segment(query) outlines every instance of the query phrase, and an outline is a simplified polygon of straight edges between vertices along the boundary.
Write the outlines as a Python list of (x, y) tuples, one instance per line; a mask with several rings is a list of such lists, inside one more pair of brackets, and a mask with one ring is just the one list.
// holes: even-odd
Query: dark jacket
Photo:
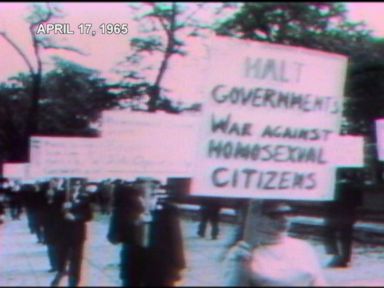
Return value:
[(122, 184), (116, 186), (114, 193), (114, 204), (110, 221), (109, 230), (107, 236), (108, 240), (112, 243), (123, 243), (140, 245), (141, 229), (136, 223), (140, 214), (145, 210), (139, 200), (139, 194), (133, 187)]
[(351, 225), (356, 221), (357, 213), (356, 208), (362, 205), (362, 191), (361, 186), (357, 184), (350, 180), (344, 180), (346, 181), (341, 181), (336, 184), (335, 200), (329, 203), (328, 211), (327, 224), (332, 226), (336, 226)]
[(336, 187), (335, 196), (335, 201), (337, 204), (349, 207), (353, 207), (354, 208), (359, 206), (362, 205), (362, 188), (358, 184), (354, 182), (349, 180), (344, 180), (346, 181), (341, 181), (337, 183)]
[(153, 221), (150, 226), (149, 255), (151, 254), (150, 267), (157, 267), (155, 272), (160, 276), (165, 274), (171, 280), (177, 280), (178, 272), (186, 267), (186, 263), (184, 251), (182, 234), (178, 208), (173, 204), (169, 202), (165, 202), (157, 209), (153, 211)]
[(32, 185), (27, 184), (29, 185), (23, 185), (21, 189), (21, 191), (23, 195), (24, 204), (27, 210), (37, 211), (41, 211), (45, 208), (46, 202), (46, 196), (43, 191), (36, 191), (36, 188)]
[[(134, 190), (131, 188), (125, 190), (124, 196), (120, 200), (124, 199), (125, 202), (117, 202), (112, 213), (108, 238), (113, 243), (123, 243), (123, 249), (127, 248), (128, 253), (124, 257), (123, 263), (133, 261), (133, 263), (122, 268), (122, 279), (131, 273), (125, 270), (134, 269), (135, 273), (139, 273), (147, 285), (163, 286), (174, 281), (179, 280), (180, 271), (186, 267), (186, 263), (183, 244), (183, 240), (178, 209), (175, 205), (168, 201), (159, 204), (156, 209), (151, 212), (152, 216), (152, 221), (148, 224), (134, 224), (140, 213), (144, 210)], [(143, 225), (148, 225), (148, 234), (144, 233)], [(132, 255), (133, 250), (141, 256), (134, 255), (135, 259), (129, 259)], [(143, 241), (143, 235), (146, 235), (148, 241)], [(142, 268), (131, 268), (136, 265)], [(145, 246), (143, 243), (149, 243)]]
[(53, 244), (57, 243), (62, 236), (63, 220), (63, 206), (65, 199), (65, 190), (56, 190), (54, 195), (51, 199), (47, 194), (48, 188), (48, 183), (45, 184), (44, 183), (41, 192), (44, 197), (45, 202), (43, 211), (44, 215), (43, 218), (43, 222), (45, 237), (47, 244)]
[(81, 192), (75, 202), (72, 198), (70, 202), (72, 206), (67, 210), (73, 215), (75, 219), (73, 220), (64, 219), (63, 224), (61, 235), (61, 239), (67, 243), (71, 243), (72, 244), (84, 242), (86, 238), (86, 223), (92, 219), (92, 212), (90, 202), (90, 195), (85, 192)]

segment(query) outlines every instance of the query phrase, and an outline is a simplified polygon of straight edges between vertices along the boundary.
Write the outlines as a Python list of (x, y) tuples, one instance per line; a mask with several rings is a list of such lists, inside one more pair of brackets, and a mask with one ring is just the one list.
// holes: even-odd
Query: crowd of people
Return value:
[[(122, 286), (161, 287), (174, 286), (182, 280), (187, 264), (180, 221), (180, 216), (176, 198), (168, 191), (166, 186), (152, 178), (138, 178), (134, 181), (108, 180), (97, 183), (88, 183), (83, 179), (78, 178), (66, 179), (52, 178), (48, 180), (34, 183), (24, 183), (2, 179), (0, 188), (0, 224), (4, 223), (6, 207), (9, 207), (10, 219), (18, 221), (24, 209), (27, 215), (29, 232), (36, 235), (36, 242), (46, 246), (50, 267), (49, 272), (55, 273), (50, 284), (58, 287), (64, 276), (68, 275), (68, 286), (75, 287), (80, 284), (82, 259), (87, 232), (87, 222), (92, 220), (94, 208), (98, 206), (99, 212), (109, 216), (109, 227), (105, 237), (113, 245), (120, 244), (120, 277)], [(225, 277), (228, 286), (274, 286), (289, 285), (322, 286), (326, 285), (322, 271), (313, 248), (305, 241), (288, 237), (289, 217), (294, 211), (292, 207), (281, 201), (260, 201), (261, 205), (252, 216), (245, 217), (243, 208), (241, 220), (237, 222), (239, 228), (225, 258)], [(361, 190), (356, 183), (356, 175), (341, 173), (337, 181), (335, 200), (330, 202), (325, 217), (326, 228), (324, 235), (326, 252), (334, 255), (329, 267), (347, 267), (351, 261), (353, 226), (356, 220), (356, 207), (361, 204)], [(209, 223), (211, 227), (209, 235), (212, 240), (219, 238), (219, 228), (221, 205), (217, 198), (207, 198), (200, 203), (200, 221), (197, 226), (197, 236), (204, 238)]]
[(15, 221), (19, 220), (24, 206), (27, 217), (29, 232), (36, 235), (37, 243), (47, 245), (47, 256), (51, 265), (49, 272), (55, 273), (50, 285), (59, 286), (64, 276), (68, 276), (68, 286), (75, 287), (79, 285), (81, 277), (81, 268), (85, 241), (87, 236), (87, 227), (86, 222), (92, 220), (94, 208), (98, 207), (101, 214), (110, 215), (109, 228), (105, 236), (111, 244), (121, 244), (120, 275), (122, 286), (135, 286), (148, 287), (156, 286), (165, 287), (172, 286), (181, 279), (181, 273), (186, 267), (181, 228), (179, 221), (178, 210), (170, 194), (161, 188), (160, 182), (154, 179), (139, 178), (132, 182), (117, 180), (112, 181), (108, 180), (97, 184), (93, 183), (87, 183), (82, 179), (66, 179), (53, 178), (48, 181), (44, 181), (37, 183), (21, 183), (17, 181), (12, 182), (7, 179), (3, 179), (0, 194), (0, 212), (4, 217), (5, 211), (5, 205), (9, 207), (11, 219)]

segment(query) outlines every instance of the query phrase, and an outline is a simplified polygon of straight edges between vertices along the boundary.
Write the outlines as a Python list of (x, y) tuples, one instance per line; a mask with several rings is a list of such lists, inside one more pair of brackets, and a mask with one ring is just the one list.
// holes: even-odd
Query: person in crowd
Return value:
[(19, 180), (15, 180), (9, 191), (9, 196), (10, 202), (9, 200), (11, 220), (19, 220), (22, 213), (22, 201), (21, 188), (21, 184)]
[(242, 286), (247, 287), (280, 286), (325, 286), (326, 282), (314, 249), (305, 241), (293, 238), (287, 235), (288, 225), (288, 216), (292, 212), (292, 208), (285, 203), (279, 201), (263, 200), (258, 211), (253, 219), (251, 226), (246, 226), (252, 231), (246, 231), (244, 238), (230, 248), (224, 260), (225, 266), (225, 285), (232, 287)]
[(2, 186), (5, 184), (5, 180), (3, 179), (1, 179), (0, 186), (0, 226), (5, 220), (5, 211), (6, 193), (7, 195), (5, 187)]
[(171, 287), (181, 280), (181, 273), (186, 266), (178, 210), (170, 198), (165, 197), (160, 201), (157, 194), (160, 182), (150, 179), (139, 178), (132, 184), (120, 184), (115, 188), (114, 206), (107, 238), (112, 244), (122, 243), (120, 269), (120, 277), (122, 281), (122, 286), (159, 287)]
[(10, 187), (8, 179), (3, 177), (1, 178), (0, 179), (0, 224), (4, 223), (6, 214), (6, 205), (7, 199), (9, 195)]
[(220, 203), (218, 198), (203, 197), (205, 198), (201, 200), (202, 202), (200, 208), (200, 221), (197, 233), (200, 237), (204, 238), (205, 236), (208, 221), (211, 225), (211, 239), (214, 240), (218, 238), (219, 232), (219, 228), (220, 212), (221, 208)]
[(44, 227), (43, 222), (45, 203), (44, 194), (42, 193), (38, 184), (25, 183), (21, 187), (21, 192), (23, 196), (24, 204), (28, 221), (28, 225), (31, 233), (36, 235), (38, 243), (44, 244), (45, 243), (43, 227)]
[(92, 212), (90, 202), (90, 197), (81, 183), (78, 179), (70, 189), (61, 210), (61, 227), (58, 242), (57, 241), (58, 270), (56, 275), (51, 284), (51, 286), (58, 286), (66, 271), (67, 264), (69, 265), (68, 276), (68, 285), (75, 287), (79, 285), (81, 278), (81, 266), (83, 254), (84, 243), (86, 239), (86, 222), (91, 220), (92, 216)]
[(47, 250), (50, 267), (49, 272), (58, 272), (58, 246), (62, 233), (63, 223), (62, 210), (65, 200), (65, 190), (59, 186), (59, 179), (53, 178), (48, 181), (44, 182), (39, 185), (40, 192), (44, 197), (44, 206), (42, 210), (43, 217), (44, 239), (47, 246)]
[(334, 201), (328, 203), (326, 219), (325, 220), (325, 249), (328, 254), (333, 254), (334, 256), (328, 265), (328, 267), (348, 267), (351, 261), (353, 237), (353, 226), (357, 219), (357, 210), (356, 208), (362, 204), (362, 190), (360, 182), (361, 180), (357, 171), (345, 168), (337, 170), (337, 180)]
[(235, 228), (233, 231), (232, 235), (229, 235), (228, 239), (223, 247), (219, 257), (220, 261), (224, 260), (226, 255), (227, 255), (228, 249), (229, 249), (236, 243), (242, 239), (243, 239), (243, 236), (245, 228), (246, 219), (248, 204), (249, 206), (250, 200), (248, 199), (243, 199), (239, 198), (241, 199), (237, 199), (232, 202), (232, 208), (234, 209), (235, 215), (235, 223), (234, 221)]
[(108, 179), (99, 184), (97, 192), (98, 200), (98, 202), (100, 206), (101, 213), (105, 215), (109, 215), (111, 212), (113, 205), (113, 190), (115, 185), (112, 181)]
[(32, 198), (33, 199), (32, 195), (34, 188), (34, 186), (30, 184), (24, 184), (21, 186), (21, 190), (23, 195), (24, 204), (26, 211), (27, 218), (29, 230), (31, 234), (35, 234), (37, 229), (36, 228), (36, 223), (32, 208), (33, 204)]
[(112, 244), (122, 243), (122, 246), (120, 254), (120, 277), (122, 281), (122, 286), (126, 287), (139, 286), (140, 273), (140, 269), (137, 263), (144, 260), (140, 259), (142, 250), (140, 238), (141, 231), (139, 225), (137, 225), (140, 214), (144, 211), (142, 204), (139, 199), (139, 191), (129, 184), (121, 181), (115, 181), (114, 198), (114, 205), (111, 216), (107, 238)]
[(96, 182), (86, 182), (83, 184), (85, 188), (84, 188), (87, 193), (89, 197), (90, 202), (92, 211), (97, 207), (95, 206), (99, 206), (100, 202), (99, 197), (99, 191), (98, 191), (101, 184)]

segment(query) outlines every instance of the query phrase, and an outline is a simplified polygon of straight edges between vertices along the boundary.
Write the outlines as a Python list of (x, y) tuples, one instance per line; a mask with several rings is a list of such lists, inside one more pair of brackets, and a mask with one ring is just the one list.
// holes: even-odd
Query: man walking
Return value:
[(69, 273), (68, 271), (69, 280), (68, 285), (72, 287), (77, 287), (79, 284), (81, 276), (81, 265), (83, 254), (84, 243), (86, 239), (86, 222), (91, 220), (92, 215), (89, 196), (81, 182), (77, 180), (71, 189), (66, 201), (62, 208), (62, 232), (57, 246), (58, 254), (58, 271), (54, 279), (51, 284), (51, 286), (57, 286), (65, 273), (67, 262), (69, 265)]

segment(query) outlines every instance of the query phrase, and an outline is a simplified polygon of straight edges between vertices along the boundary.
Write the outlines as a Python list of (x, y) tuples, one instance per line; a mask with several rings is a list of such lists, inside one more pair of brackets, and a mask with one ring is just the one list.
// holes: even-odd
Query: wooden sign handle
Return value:
[(250, 200), (248, 204), (246, 217), (244, 222), (243, 231), (243, 240), (250, 244), (255, 243), (257, 236), (256, 231), (258, 230), (256, 229), (257, 217), (261, 217), (262, 210), (263, 200)]

